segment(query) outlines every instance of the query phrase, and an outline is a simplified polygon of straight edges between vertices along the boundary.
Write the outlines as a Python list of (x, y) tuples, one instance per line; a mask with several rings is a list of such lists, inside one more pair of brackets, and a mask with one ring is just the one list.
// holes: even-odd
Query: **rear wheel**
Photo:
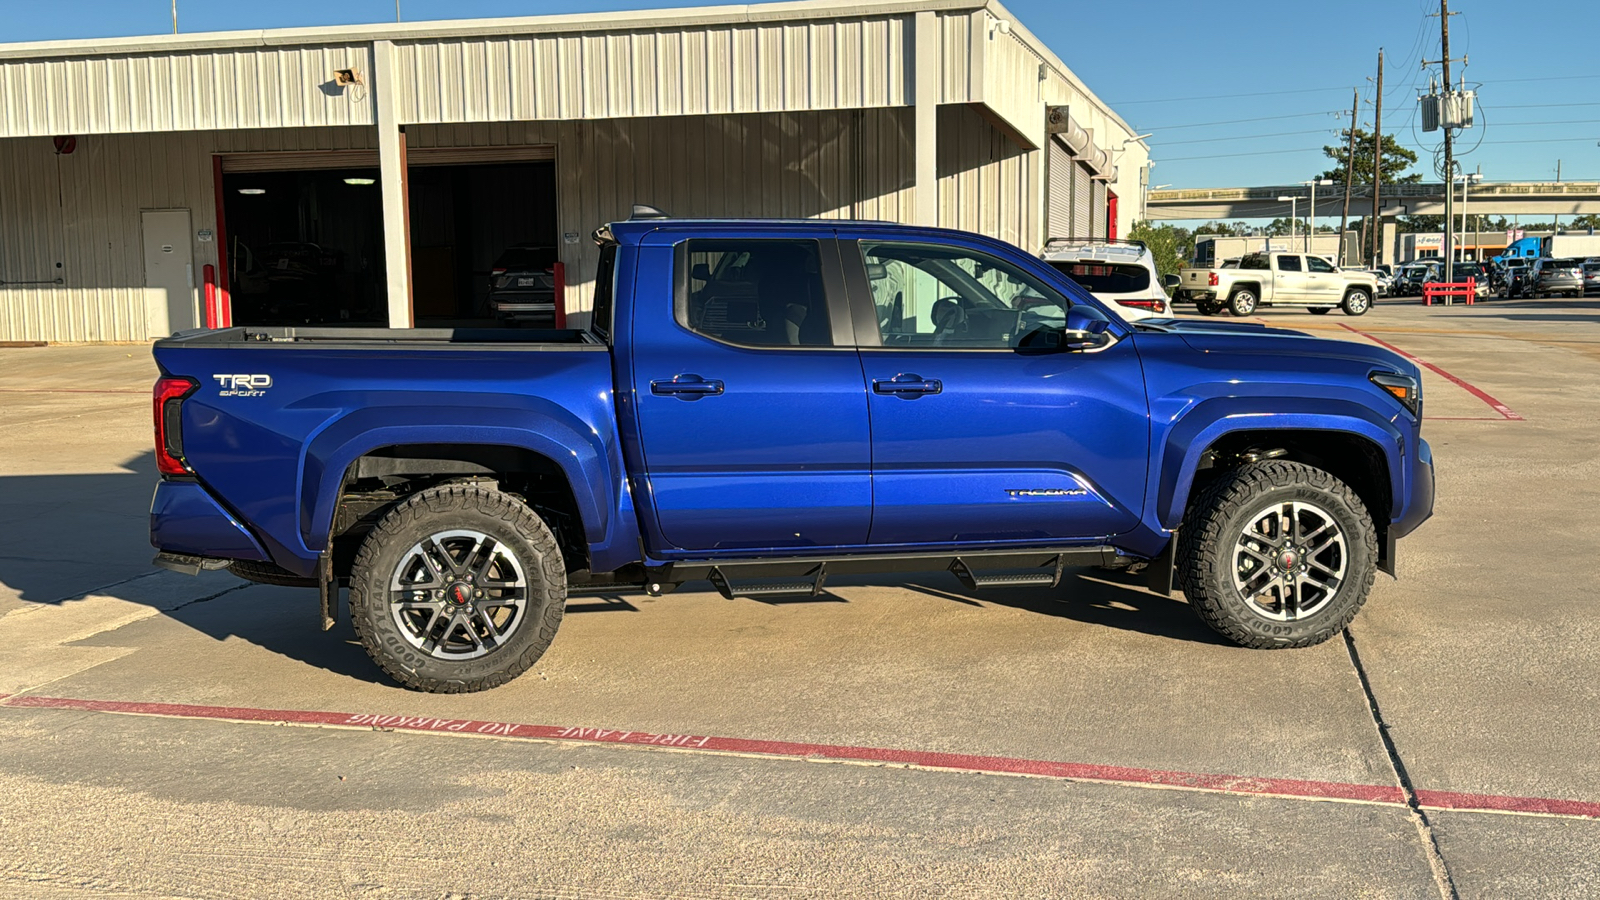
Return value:
[(1245, 288), (1237, 290), (1229, 297), (1227, 308), (1232, 315), (1242, 317), (1250, 315), (1256, 310), (1258, 299), (1253, 290)]
[(1367, 291), (1360, 289), (1355, 289), (1348, 292), (1341, 303), (1341, 307), (1348, 316), (1360, 316), (1367, 312), (1371, 305), (1371, 298)]
[(514, 679), (540, 658), (553, 640), (565, 609), (566, 581), (563, 558), (550, 528), (518, 498), (480, 485), (446, 485), (419, 492), (387, 514), (370, 533), (358, 553), (351, 576), (349, 602), (355, 630), (367, 652), (384, 671), (407, 688), (439, 693), (457, 693), (489, 689)]
[(1374, 580), (1377, 554), (1376, 533), (1366, 508), (1351, 489), (1329, 473), (1301, 463), (1275, 460), (1246, 465), (1219, 478), (1192, 502), (1179, 535), (1175, 561), (1177, 580), (1199, 616), (1214, 630), (1241, 646), (1262, 649), (1305, 647), (1326, 641), (1347, 626), (1366, 600)]

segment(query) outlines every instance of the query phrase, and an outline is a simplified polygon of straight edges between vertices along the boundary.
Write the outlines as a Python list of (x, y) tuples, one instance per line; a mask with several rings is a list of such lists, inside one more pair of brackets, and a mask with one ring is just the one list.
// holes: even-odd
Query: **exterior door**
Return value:
[(1306, 301), (1324, 303), (1341, 301), (1344, 279), (1339, 270), (1325, 260), (1317, 256), (1307, 255), (1305, 259), (1306, 269)]
[(706, 232), (705, 237), (641, 248), (633, 328), (633, 393), (650, 499), (663, 552), (725, 553), (865, 544), (871, 515), (870, 435), (866, 400), (834, 240), (757, 239)]
[(1296, 254), (1274, 254), (1275, 270), (1271, 300), (1276, 303), (1305, 303), (1309, 295), (1307, 275), (1303, 270), (1302, 257)]
[(151, 336), (161, 336), (199, 327), (201, 323), (195, 290), (190, 213), (187, 209), (172, 210), (149, 210), (141, 212), (148, 324)]
[[(862, 234), (860, 242), (842, 242), (841, 253), (858, 267), (851, 279), (858, 323), (876, 319), (877, 333), (863, 336), (861, 352), (871, 423), (873, 462), (873, 515), (870, 539), (874, 545), (1026, 543), (1094, 540), (1133, 529), (1142, 511), (1150, 424), (1141, 367), (1131, 340), (1125, 336), (1091, 352), (1040, 351), (1030, 346), (1041, 333), (1062, 328), (1075, 302), (1053, 271), (975, 248), (876, 240)], [(1086, 303), (1076, 314), (1105, 320), (1104, 315)]]

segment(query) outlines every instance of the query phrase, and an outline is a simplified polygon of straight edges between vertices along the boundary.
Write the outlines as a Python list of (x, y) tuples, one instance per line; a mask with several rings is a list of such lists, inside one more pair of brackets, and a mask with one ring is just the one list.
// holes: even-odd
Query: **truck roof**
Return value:
[(704, 230), (726, 230), (731, 226), (754, 232), (830, 232), (841, 227), (856, 230), (886, 231), (901, 234), (945, 235), (970, 239), (980, 237), (967, 232), (951, 229), (911, 225), (880, 220), (765, 218), (683, 218), (652, 216), (615, 221), (596, 231), (596, 239), (605, 240), (608, 236), (620, 243), (637, 244), (645, 234), (656, 231), (678, 232)]

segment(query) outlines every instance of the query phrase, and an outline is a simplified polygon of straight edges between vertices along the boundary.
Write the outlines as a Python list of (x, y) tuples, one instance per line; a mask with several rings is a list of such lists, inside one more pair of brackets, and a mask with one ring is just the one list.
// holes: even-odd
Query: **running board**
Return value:
[(813, 572), (805, 573), (813, 579), (807, 582), (771, 582), (752, 584), (736, 585), (729, 580), (720, 567), (713, 567), (706, 577), (724, 598), (731, 600), (738, 596), (744, 596), (754, 598), (765, 596), (792, 596), (796, 595), (819, 596), (822, 592), (827, 573), (827, 562), (822, 562), (816, 566)]
[(1064, 567), (1074, 566), (1111, 565), (1121, 557), (1115, 548), (1099, 546), (1052, 550), (994, 550), (936, 554), (882, 554), (836, 557), (799, 557), (676, 561), (649, 568), (645, 582), (646, 593), (660, 597), (691, 581), (709, 580), (721, 595), (730, 599), (735, 596), (820, 595), (826, 576), (841, 574), (881, 574), (950, 571), (968, 588), (1023, 586), (1053, 587), (1060, 584)]

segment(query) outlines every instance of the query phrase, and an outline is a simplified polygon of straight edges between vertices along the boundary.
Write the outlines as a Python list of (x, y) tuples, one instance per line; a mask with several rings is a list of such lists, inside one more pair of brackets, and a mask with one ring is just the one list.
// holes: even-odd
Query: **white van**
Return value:
[(1170, 303), (1157, 272), (1152, 254), (1143, 242), (1100, 238), (1050, 238), (1040, 255), (1042, 259), (1110, 306), (1125, 320), (1131, 321), (1148, 318), (1167, 317), (1171, 314)]

